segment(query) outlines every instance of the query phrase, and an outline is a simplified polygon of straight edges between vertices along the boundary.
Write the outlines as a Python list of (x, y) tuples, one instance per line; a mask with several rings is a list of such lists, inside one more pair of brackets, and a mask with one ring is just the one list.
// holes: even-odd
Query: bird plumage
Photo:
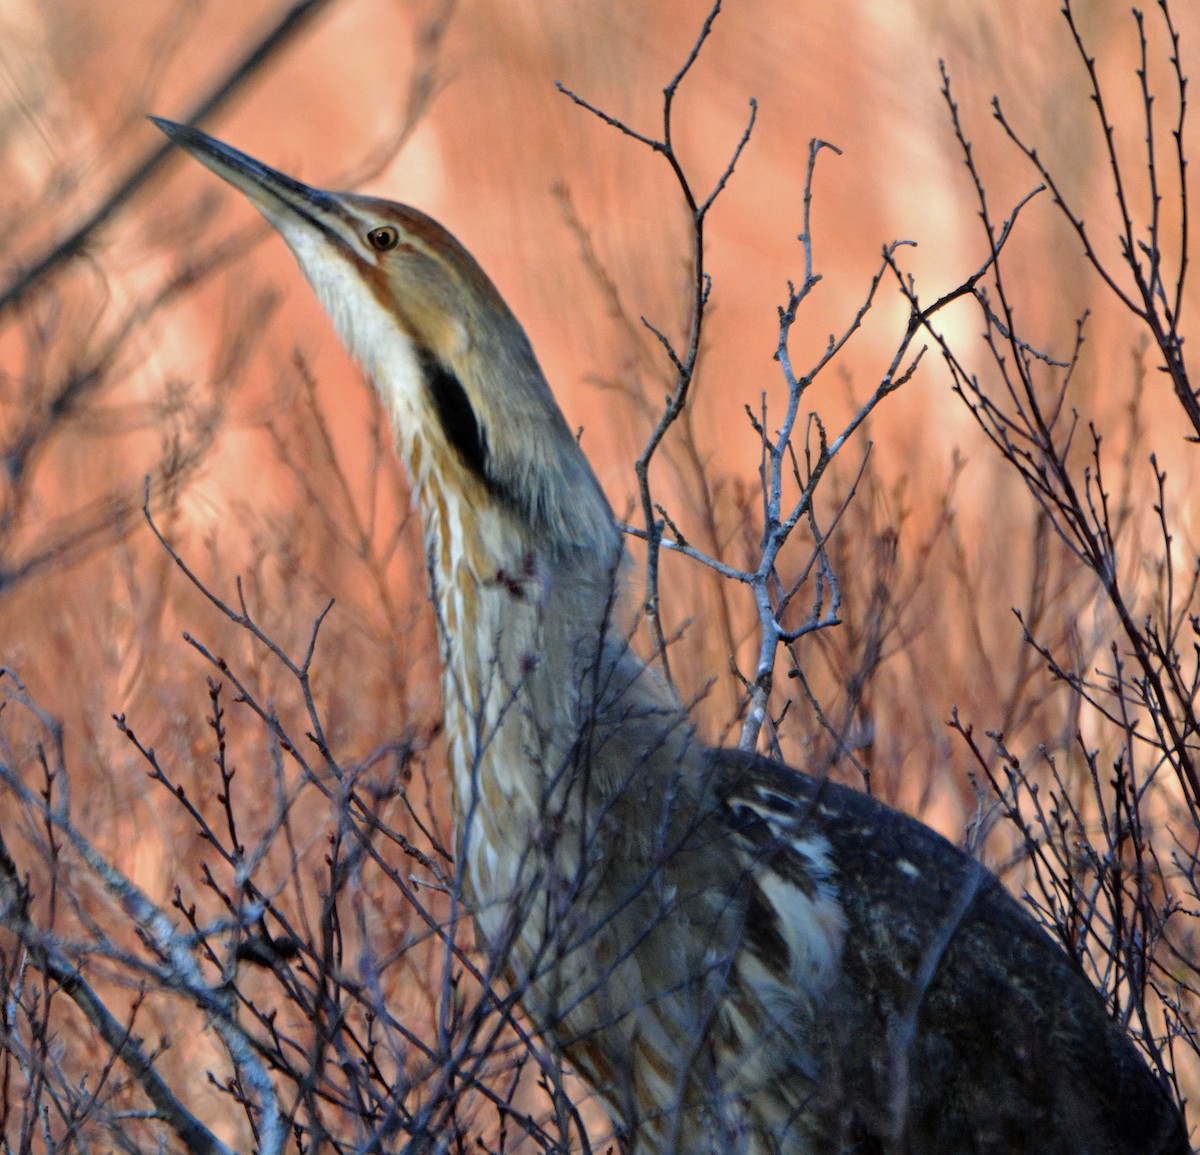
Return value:
[(1076, 966), (980, 865), (921, 824), (861, 794), (735, 750), (712, 749), (697, 739), (687, 712), (631, 650), (618, 622), (623, 546), (607, 499), (556, 405), (523, 329), (471, 255), (439, 225), (411, 208), (372, 198), (313, 190), (191, 128), (157, 121), (170, 137), (249, 196), (286, 239), (345, 343), (374, 380), (387, 409), (421, 509), (444, 664), (444, 702), (459, 864), (479, 935), (536, 1025), (590, 1081), (638, 1152), (859, 1153), (1143, 1152), (1176, 1155), (1189, 1149), (1179, 1113)]

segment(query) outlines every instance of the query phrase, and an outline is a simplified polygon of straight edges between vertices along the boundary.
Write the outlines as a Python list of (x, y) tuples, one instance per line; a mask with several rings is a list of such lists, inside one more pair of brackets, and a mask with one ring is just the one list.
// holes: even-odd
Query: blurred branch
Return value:
[[(153, 148), (89, 215), (28, 268), (20, 272), (0, 293), (0, 316), (21, 302), (45, 277), (59, 266), (84, 251), (95, 233), (136, 193), (172, 151), (172, 144), (165, 142)], [(274, 56), (285, 48), (333, 0), (297, 0), (274, 23), (191, 110), (186, 119), (189, 124), (204, 120), (229, 100)]]
[[(26, 414), (2, 452), (9, 485), (0, 492), (0, 594), (49, 569), (70, 565), (84, 553), (123, 537), (141, 506), (121, 492), (108, 493), (71, 512), (44, 520), (22, 557), (5, 556), (4, 547), (24, 529), (23, 518), (33, 467), (62, 423), (81, 414), (115, 375), (135, 335), (154, 317), (243, 254), (247, 233), (239, 231), (193, 262), (179, 268), (149, 296), (136, 300), (96, 349), (87, 348), (82, 363), (50, 386), (50, 396)], [(157, 408), (146, 406), (139, 424), (161, 430), (165, 443), (160, 469), (148, 484), (156, 498), (175, 496), (199, 466), (218, 431), (223, 390), (212, 403), (194, 414), (192, 439), (171, 439)], [(269, 300), (262, 308), (246, 312), (240, 332), (229, 334), (223, 378), (233, 378), (247, 350), (271, 307)], [(138, 426), (137, 413), (127, 418), (126, 432)]]

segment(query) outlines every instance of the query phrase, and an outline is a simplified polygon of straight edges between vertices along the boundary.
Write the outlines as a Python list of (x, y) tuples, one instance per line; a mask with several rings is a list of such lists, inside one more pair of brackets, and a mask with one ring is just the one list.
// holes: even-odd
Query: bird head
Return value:
[(383, 199), (310, 187), (190, 126), (151, 117), (169, 138), (245, 195), (281, 234), (335, 325), (343, 344), (375, 380), (419, 486), (433, 484), (466, 490), (470, 502), (492, 500), (543, 546), (559, 554), (619, 550), (610, 507), (551, 393), (522, 327), (474, 258), (445, 228), (416, 209)]

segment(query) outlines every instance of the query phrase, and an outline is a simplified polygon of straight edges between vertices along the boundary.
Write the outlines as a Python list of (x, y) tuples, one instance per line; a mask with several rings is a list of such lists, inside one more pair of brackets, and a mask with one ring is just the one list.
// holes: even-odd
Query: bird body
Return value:
[(864, 795), (739, 751), (708, 748), (696, 735), (687, 711), (631, 650), (619, 622), (623, 545), (608, 502), (554, 400), (523, 329), (471, 255), (440, 226), (415, 210), (383, 200), (311, 189), (191, 128), (158, 121), (170, 137), (249, 196), (285, 237), (348, 349), (364, 364), (385, 403), (420, 506), (443, 659), (447, 751), (464, 896), (486, 950), (538, 1029), (589, 1080), (638, 1155), (726, 1151), (757, 1155), (1040, 1152), (1181, 1155), (1189, 1149), (1179, 1112), (1074, 964), (982, 867), (926, 827)]

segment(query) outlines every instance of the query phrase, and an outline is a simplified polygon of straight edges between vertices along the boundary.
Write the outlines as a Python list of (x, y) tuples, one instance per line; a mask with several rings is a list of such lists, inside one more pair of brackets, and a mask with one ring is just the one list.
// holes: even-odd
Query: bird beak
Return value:
[(332, 221), (341, 217), (335, 198), (325, 191), (308, 186), (190, 126), (151, 116), (151, 120), (174, 142), (227, 182), (242, 192), (278, 230), (286, 234), (288, 225), (295, 225), (298, 217), (337, 237), (337, 231), (331, 227)]

